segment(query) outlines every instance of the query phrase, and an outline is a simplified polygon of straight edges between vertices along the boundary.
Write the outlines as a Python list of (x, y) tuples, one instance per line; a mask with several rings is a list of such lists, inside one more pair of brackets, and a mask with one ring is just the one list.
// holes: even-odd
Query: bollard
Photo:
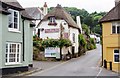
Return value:
[(109, 62), (110, 68), (111, 71), (112, 69), (112, 62)]
[(107, 68), (107, 62), (108, 61), (104, 60), (104, 68)]

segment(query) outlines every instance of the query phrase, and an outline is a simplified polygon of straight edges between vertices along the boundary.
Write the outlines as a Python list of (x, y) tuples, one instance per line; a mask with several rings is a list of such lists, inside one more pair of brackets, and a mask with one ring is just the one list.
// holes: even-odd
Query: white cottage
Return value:
[(40, 32), (37, 34), (39, 34), (38, 36), (43, 39), (49, 38), (56, 39), (60, 39), (62, 36), (62, 38), (66, 38), (70, 40), (71, 40), (72, 44), (72, 46), (66, 49), (67, 48), (63, 48), (62, 51), (62, 55), (64, 55), (68, 54), (68, 50), (72, 55), (74, 57), (78, 52), (78, 47), (79, 45), (78, 40), (78, 36), (80, 33), (80, 28), (82, 27), (78, 27), (82, 25), (80, 25), (78, 26), (72, 18), (71, 15), (66, 12), (61, 6), (61, 5), (58, 4), (52, 11), (45, 16), (39, 24), (38, 27), (39, 30), (40, 28)]

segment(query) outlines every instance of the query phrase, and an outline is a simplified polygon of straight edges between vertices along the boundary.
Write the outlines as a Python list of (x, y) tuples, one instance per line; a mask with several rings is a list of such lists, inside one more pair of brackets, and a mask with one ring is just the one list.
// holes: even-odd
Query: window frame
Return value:
[[(19, 25), (20, 23), (19, 23), (20, 22), (20, 14), (19, 11), (16, 10), (13, 10), (13, 9), (8, 9), (8, 11), (12, 11), (12, 16), (11, 17), (12, 17), (12, 23), (13, 25), (12, 25), (13, 27), (11, 28), (9, 27), (9, 15), (8, 15), (8, 31), (12, 31), (12, 32), (20, 32), (20, 25)], [(16, 29), (14, 23), (16, 23), (14, 20), (15, 19), (14, 12), (16, 12), (19, 15), (17, 16), (17, 28)], [(11, 14), (10, 15), (11, 15)]]
[[(113, 22), (112, 25), (111, 30), (111, 34), (116, 34), (120, 34), (120, 33), (118, 33), (117, 29), (118, 29), (119, 26), (120, 28), (120, 22)], [(113, 26), (115, 26), (115, 33), (113, 33)]]
[(55, 17), (51, 16), (53, 17), (50, 17), (49, 22), (52, 23), (56, 23), (55, 19), (56, 21)]
[[(113, 62), (116, 63), (120, 63), (120, 49), (114, 49), (113, 52)], [(119, 62), (115, 62), (115, 55), (119, 55)], [(119, 53), (115, 53), (115, 50), (119, 50)]]
[(72, 38), (73, 36), (72, 40), (73, 38), (73, 43), (75, 43), (76, 42), (75, 38), (76, 40), (75, 35), (75, 33), (72, 33)]
[[(15, 65), (15, 64), (21, 64), (21, 43), (6, 42), (6, 46), (8, 47), (6, 48), (6, 53), (5, 53), (5, 65)], [(15, 57), (14, 58), (15, 58), (15, 62), (9, 62), (10, 59), (10, 45), (12, 45), (12, 44), (16, 44), (16, 52), (15, 52)], [(18, 51), (17, 51), (18, 50), (18, 45), (19, 45), (19, 54), (17, 53)], [(17, 61), (17, 58), (19, 59), (19, 61)], [(8, 55), (6, 56), (6, 55)], [(8, 49), (8, 50), (7, 50)], [(19, 55), (19, 56), (18, 55)], [(18, 56), (18, 57), (17, 56)]]

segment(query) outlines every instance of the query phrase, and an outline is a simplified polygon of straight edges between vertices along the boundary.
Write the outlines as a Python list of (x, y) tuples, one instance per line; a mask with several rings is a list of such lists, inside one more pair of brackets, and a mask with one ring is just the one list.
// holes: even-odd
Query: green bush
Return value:
[(37, 48), (41, 51), (44, 51), (44, 47), (42, 45), (42, 39), (41, 39), (35, 35), (34, 37), (33, 35), (33, 46)]
[(80, 34), (79, 37), (79, 43), (81, 47), (82, 45), (85, 49), (86, 47), (87, 42), (82, 34)]
[(39, 53), (39, 49), (35, 47), (33, 47), (33, 60), (37, 60), (38, 58)]
[(96, 46), (95, 42), (93, 38), (90, 38), (90, 40), (87, 44), (87, 49), (90, 50), (97, 48), (96, 47)]
[(65, 46), (66, 47), (68, 47), (72, 45), (70, 40), (66, 39), (45, 39), (44, 41), (43, 39), (42, 45), (45, 47), (61, 47), (61, 48)]

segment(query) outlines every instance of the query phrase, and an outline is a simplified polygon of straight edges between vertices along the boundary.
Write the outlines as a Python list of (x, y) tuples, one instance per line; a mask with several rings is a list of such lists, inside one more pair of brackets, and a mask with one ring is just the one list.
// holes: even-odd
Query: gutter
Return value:
[(23, 47), (23, 61), (25, 61), (24, 54), (25, 56), (25, 47), (24, 49), (25, 45), (24, 47), (25, 42), (24, 44), (25, 39), (24, 36), (25, 38), (24, 33), (24, 23), (25, 19), (22, 20), (22, 24), (23, 30), (22, 31), (22, 35)]

